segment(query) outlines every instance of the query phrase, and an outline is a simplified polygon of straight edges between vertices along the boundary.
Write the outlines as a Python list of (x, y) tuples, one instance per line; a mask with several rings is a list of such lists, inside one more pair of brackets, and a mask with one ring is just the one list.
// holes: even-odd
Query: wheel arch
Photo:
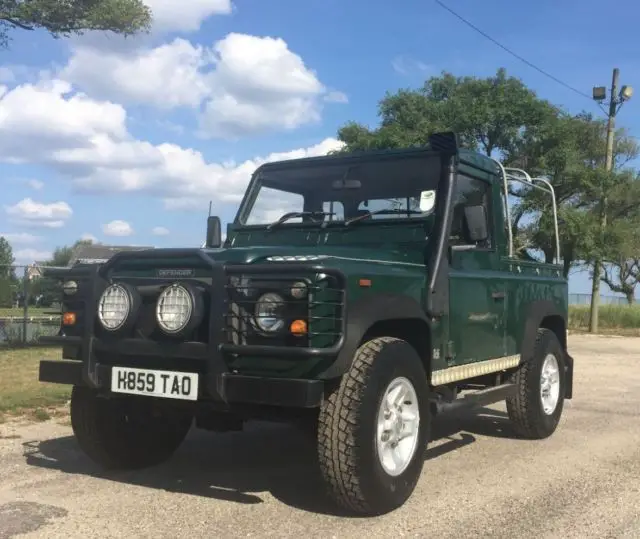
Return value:
[(339, 377), (348, 371), (357, 349), (366, 341), (376, 337), (391, 336), (405, 340), (416, 349), (421, 358), (428, 377), (430, 373), (431, 355), (431, 326), (422, 306), (414, 298), (405, 295), (389, 293), (378, 293), (374, 296), (365, 297), (350, 305), (347, 312), (347, 326), (344, 344), (333, 363), (323, 372), (319, 376), (323, 379), (331, 379)]
[(573, 365), (574, 361), (572, 357), (568, 352), (567, 331), (568, 323), (567, 318), (567, 314), (562, 312), (556, 303), (550, 301), (544, 300), (532, 303), (529, 307), (527, 314), (524, 330), (520, 347), (520, 353), (523, 360), (529, 359), (528, 355), (533, 349), (535, 342), (538, 329), (542, 328), (552, 331), (558, 339), (564, 352), (564, 358), (566, 366), (566, 388), (565, 399), (572, 399), (573, 381)]

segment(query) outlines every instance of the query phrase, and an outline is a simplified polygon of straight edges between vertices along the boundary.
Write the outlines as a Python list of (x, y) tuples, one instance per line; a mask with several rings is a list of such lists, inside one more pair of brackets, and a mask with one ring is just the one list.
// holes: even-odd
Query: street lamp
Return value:
[[(610, 173), (613, 168), (613, 154), (615, 119), (617, 113), (623, 104), (633, 96), (633, 87), (624, 84), (618, 93), (619, 68), (614, 68), (613, 73), (608, 111), (603, 108), (601, 104), (606, 98), (606, 87), (594, 87), (592, 96), (608, 116), (606, 139), (605, 170)], [(589, 331), (596, 334), (598, 330), (598, 312), (600, 289), (600, 277), (603, 265), (599, 254), (594, 261), (590, 314)], [(603, 183), (603, 194), (601, 199), (600, 218), (600, 231), (603, 238), (607, 220), (607, 194)]]
[(620, 95), (620, 100), (623, 101), (629, 100), (632, 97), (633, 93), (633, 89), (631, 86), (625, 85), (621, 88)]

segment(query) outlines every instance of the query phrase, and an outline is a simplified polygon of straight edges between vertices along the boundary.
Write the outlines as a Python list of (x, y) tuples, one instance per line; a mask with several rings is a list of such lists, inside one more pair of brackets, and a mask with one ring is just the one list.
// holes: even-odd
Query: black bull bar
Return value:
[[(199, 397), (227, 403), (244, 403), (299, 407), (316, 407), (321, 403), (324, 391), (324, 381), (316, 379), (271, 378), (241, 375), (230, 371), (224, 358), (226, 354), (296, 358), (327, 357), (336, 356), (344, 344), (346, 332), (346, 277), (340, 270), (317, 264), (298, 262), (279, 262), (252, 264), (225, 265), (216, 261), (201, 249), (152, 249), (154, 250), (116, 253), (105, 265), (70, 269), (64, 277), (71, 279), (79, 274), (86, 284), (84, 299), (84, 317), (81, 335), (71, 336), (62, 335), (41, 337), (40, 342), (75, 350), (76, 360), (40, 360), (39, 381), (86, 386), (106, 391), (111, 385), (111, 366), (102, 364), (98, 360), (99, 353), (110, 353), (123, 357), (159, 357), (177, 360), (187, 358), (201, 361), (205, 365)], [(182, 259), (196, 255), (206, 264), (211, 277), (208, 334), (208, 342), (158, 342), (143, 338), (127, 338), (105, 341), (93, 335), (100, 295), (110, 283), (109, 270), (128, 260)], [(332, 346), (324, 348), (257, 345), (240, 345), (227, 342), (225, 335), (229, 303), (227, 284), (230, 275), (300, 275), (309, 273), (322, 273), (335, 277), (342, 292), (341, 331), (338, 339)]]

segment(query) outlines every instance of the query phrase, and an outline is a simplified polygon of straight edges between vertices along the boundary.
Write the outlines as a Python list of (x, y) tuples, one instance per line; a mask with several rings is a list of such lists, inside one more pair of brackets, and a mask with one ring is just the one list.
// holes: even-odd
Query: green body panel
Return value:
[(454, 356), (450, 361), (450, 365), (456, 365), (505, 356), (505, 333), (506, 307), (505, 300), (492, 296), (505, 290), (505, 275), (499, 271), (496, 251), (453, 251), (450, 275), (450, 315), (449, 326)]
[(566, 316), (568, 309), (568, 282), (563, 276), (560, 266), (533, 263), (528, 261), (513, 261), (503, 256), (500, 266), (506, 278), (508, 304), (506, 333), (505, 337), (506, 355), (519, 354), (523, 336), (523, 331), (529, 311), (528, 307), (539, 302), (549, 302), (553, 304), (558, 312)]
[[(501, 190), (502, 184), (498, 168), (492, 160), (474, 152), (459, 150), (458, 172), (491, 184), (492, 248), (454, 251), (449, 253), (449, 312), (442, 317), (428, 320), (429, 329), (414, 338), (429, 345), (431, 371), (519, 354), (522, 348), (527, 320), (540, 302), (551, 304), (559, 316), (567, 319), (567, 283), (558, 266), (509, 259)], [(390, 222), (363, 221), (349, 227), (334, 222), (325, 227), (288, 223), (272, 228), (229, 225), (224, 248), (204, 250), (216, 261), (236, 265), (269, 263), (269, 257), (309, 257), (309, 263), (340, 269), (347, 277), (346, 295), (349, 308), (366, 299), (392, 295), (410, 300), (420, 306), (421, 319), (427, 320), (425, 309), (429, 260), (433, 243), (429, 241), (434, 221)], [(292, 358), (238, 355), (227, 359), (230, 367), (246, 374), (303, 378), (320, 376), (335, 361), (337, 357), (314, 357)], [(195, 257), (191, 259), (158, 259), (126, 262), (118, 271), (130, 277), (153, 277), (155, 268), (195, 268), (197, 278), (207, 278), (207, 265)], [(331, 346), (331, 342), (318, 336), (310, 345), (319, 347)], [(316, 162), (330, 162), (331, 157), (311, 158)], [(360, 279), (370, 280), (371, 286), (361, 286)]]

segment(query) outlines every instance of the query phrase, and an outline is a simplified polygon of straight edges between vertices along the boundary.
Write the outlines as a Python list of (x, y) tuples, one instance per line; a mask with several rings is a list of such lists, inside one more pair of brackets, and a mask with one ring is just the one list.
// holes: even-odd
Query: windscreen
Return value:
[(365, 216), (367, 222), (415, 219), (423, 219), (433, 213), (440, 168), (440, 161), (437, 155), (408, 155), (363, 160), (355, 159), (333, 164), (307, 164), (296, 167), (276, 169), (265, 169), (258, 177), (239, 212), (239, 223), (243, 225), (269, 225), (291, 212), (315, 212), (314, 214), (288, 218), (284, 226), (299, 223), (330, 223), (342, 224), (355, 218)]

